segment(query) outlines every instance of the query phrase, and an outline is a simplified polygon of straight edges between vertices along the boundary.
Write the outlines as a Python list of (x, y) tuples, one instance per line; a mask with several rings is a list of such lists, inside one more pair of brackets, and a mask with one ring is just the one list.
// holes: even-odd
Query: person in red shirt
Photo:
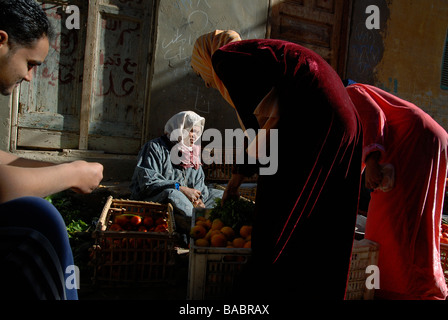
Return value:
[[(445, 129), (421, 109), (411, 103), (373, 86), (355, 83), (350, 85), (346, 89), (358, 112), (363, 126), (363, 164), (365, 168), (365, 179), (367, 188), (373, 189), (367, 215), (365, 237), (380, 244), (379, 255), (380, 287), (376, 292), (376, 297), (384, 299), (447, 299), (447, 288), (440, 260), (440, 231), (447, 173), (447, 151), (448, 135)], [(391, 175), (385, 174), (383, 169), (386, 165), (393, 169)]]

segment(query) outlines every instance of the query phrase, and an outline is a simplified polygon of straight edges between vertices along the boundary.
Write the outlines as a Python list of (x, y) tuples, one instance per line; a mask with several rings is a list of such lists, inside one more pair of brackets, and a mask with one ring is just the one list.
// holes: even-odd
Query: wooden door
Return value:
[(348, 34), (352, 2), (351, 0), (271, 0), (271, 8), (268, 32), (268, 37), (273, 38), (286, 40), (297, 43), (314, 51), (323, 57), (338, 73), (343, 78), (345, 74), (345, 69), (346, 53), (348, 41)]
[[(30, 83), (22, 82), (18, 97), (18, 105), (14, 105), (13, 112), (13, 120), (12, 141), (11, 145), (13, 150), (17, 148), (29, 148), (48, 149), (77, 148), (79, 137), (83, 67), (85, 44), (85, 33), (75, 29), (70, 30), (66, 28), (64, 22), (67, 16), (62, 5), (46, 2), (43, 7), (55, 29), (56, 37), (51, 41), (48, 56), (42, 65), (34, 69), (33, 79)], [(80, 24), (85, 26), (87, 19), (87, 14), (80, 14)], [(82, 13), (87, 11), (86, 7), (82, 2), (76, 3)], [(73, 4), (74, 0), (67, 3)]]
[(58, 1), (45, 1), (44, 9), (57, 29), (57, 35), (44, 65), (37, 68), (34, 80), (29, 84), (21, 84), (18, 106), (16, 125), (12, 137), (16, 142), (15, 147), (23, 149), (35, 148), (48, 150), (61, 149), (90, 150), (116, 154), (134, 154), (138, 152), (143, 138), (149, 84), (150, 66), (152, 47), (153, 1), (143, 0), (99, 0), (65, 2), (80, 8), (80, 29), (68, 30), (65, 25), (65, 5)]

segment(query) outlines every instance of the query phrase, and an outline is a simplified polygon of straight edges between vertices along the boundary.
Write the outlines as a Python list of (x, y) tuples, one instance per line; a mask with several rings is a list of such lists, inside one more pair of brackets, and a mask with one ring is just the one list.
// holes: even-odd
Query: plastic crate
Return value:
[(379, 245), (376, 243), (367, 239), (355, 240), (353, 247), (348, 281), (345, 300), (372, 300), (374, 297), (375, 289), (368, 289), (366, 286), (366, 280), (368, 276), (366, 272), (366, 268), (371, 265), (378, 266), (378, 261)]
[(445, 279), (448, 286), (448, 244), (445, 244), (441, 243), (440, 246), (441, 258), (441, 262), (444, 273)]
[[(241, 273), (244, 266), (248, 261), (252, 252), (250, 248), (225, 248), (199, 247), (195, 245), (192, 239), (190, 241), (190, 254), (188, 284), (188, 299), (197, 300), (209, 300), (226, 298), (228, 294), (232, 291), (235, 282)], [(346, 300), (370, 300), (374, 298), (374, 289), (367, 289), (366, 284), (367, 275), (366, 268), (370, 265), (377, 265), (379, 245), (367, 239), (364, 239), (359, 241), (355, 240), (352, 252), (351, 263), (346, 293)], [(209, 210), (199, 210), (194, 211), (192, 222), (193, 226), (197, 216), (206, 216)]]
[[(190, 243), (189, 264), (188, 289), (187, 298), (191, 300), (213, 300), (226, 298), (232, 292), (236, 280), (241, 273), (251, 254), (251, 248), (234, 248), (198, 247), (191, 238)], [(209, 210), (194, 210), (192, 221), (192, 227), (195, 221), (198, 216), (206, 216)]]
[[(94, 284), (105, 286), (120, 286), (137, 285), (142, 286), (157, 282), (171, 282), (174, 278), (174, 268), (176, 251), (175, 247), (176, 237), (174, 231), (173, 207), (169, 204), (161, 204), (150, 202), (113, 199), (110, 195), (104, 207), (93, 235), (95, 239), (91, 257), (91, 262), (94, 267)], [(137, 214), (143, 217), (154, 216), (162, 217), (167, 220), (168, 232), (117, 231), (108, 230), (116, 216), (124, 213), (130, 213)]]

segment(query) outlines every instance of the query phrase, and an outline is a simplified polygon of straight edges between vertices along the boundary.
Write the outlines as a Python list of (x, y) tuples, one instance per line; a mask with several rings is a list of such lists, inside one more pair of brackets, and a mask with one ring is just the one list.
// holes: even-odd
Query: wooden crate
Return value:
[[(176, 236), (174, 230), (173, 207), (169, 204), (161, 204), (150, 202), (126, 200), (119, 200), (109, 197), (104, 207), (93, 235), (95, 242), (90, 260), (94, 267), (94, 283), (105, 286), (118, 286), (137, 285), (142, 286), (157, 282), (170, 282), (174, 279), (175, 249)], [(168, 223), (168, 232), (114, 231), (109, 229), (115, 217), (124, 213), (130, 213), (137, 214), (144, 218), (148, 216), (155, 217), (163, 217)]]
[(445, 279), (448, 286), (448, 244), (441, 243), (440, 246), (441, 258), (441, 262), (444, 273)]

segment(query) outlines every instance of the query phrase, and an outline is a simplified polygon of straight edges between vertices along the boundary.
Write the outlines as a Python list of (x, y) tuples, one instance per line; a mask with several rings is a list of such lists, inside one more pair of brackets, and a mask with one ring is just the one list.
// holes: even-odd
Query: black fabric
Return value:
[(3, 276), (0, 294), (0, 299), (9, 300), (65, 300), (65, 284), (63, 272), (57, 255), (48, 239), (38, 232), (34, 230), (26, 228), (8, 227), (10, 228), (0, 228), (0, 272)]

